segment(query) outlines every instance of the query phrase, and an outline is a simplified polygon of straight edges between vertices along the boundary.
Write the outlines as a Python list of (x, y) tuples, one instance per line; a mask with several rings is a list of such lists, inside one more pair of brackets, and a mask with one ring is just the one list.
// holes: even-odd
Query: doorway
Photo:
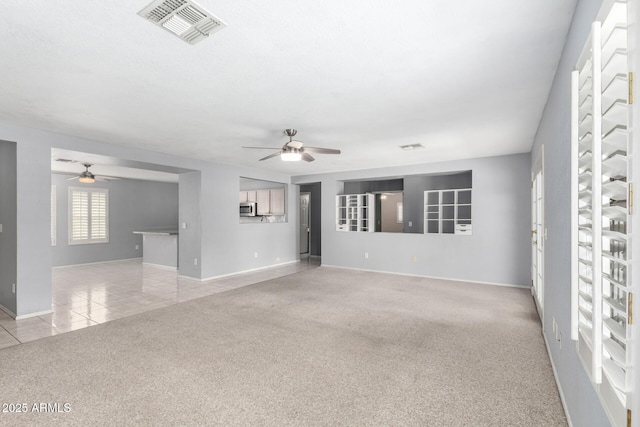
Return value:
[(298, 239), (300, 258), (312, 258), (318, 263), (321, 256), (322, 217), (321, 182), (300, 184), (299, 189), (299, 234)]
[(300, 230), (299, 234), (300, 238), (300, 257), (307, 257), (310, 255), (311, 245), (310, 246), (311, 240), (310, 228), (311, 220), (311, 194), (307, 192), (300, 194), (300, 204), (299, 202), (300, 210)]
[(544, 246), (545, 242), (544, 215), (544, 182), (543, 169), (544, 146), (541, 148), (539, 161), (534, 164), (532, 175), (531, 198), (531, 215), (532, 221), (531, 234), (532, 274), (532, 293), (539, 313), (542, 321), (544, 310)]

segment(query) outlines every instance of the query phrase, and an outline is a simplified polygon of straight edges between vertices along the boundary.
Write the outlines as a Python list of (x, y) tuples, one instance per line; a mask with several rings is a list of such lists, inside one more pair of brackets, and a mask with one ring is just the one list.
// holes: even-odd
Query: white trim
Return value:
[(57, 188), (55, 184), (51, 185), (50, 204), (51, 213), (50, 224), (51, 246), (57, 246)]
[(44, 311), (32, 313), (24, 315), (20, 315), (15, 317), (15, 320), (23, 320), (25, 319), (39, 316), (53, 313), (53, 309), (49, 309)]
[(142, 262), (142, 265), (145, 265), (155, 267), (162, 269), (174, 271), (177, 271), (178, 268), (177, 267), (164, 265), (146, 262)]
[(334, 265), (322, 264), (321, 267), (326, 267), (343, 269), (361, 271), (390, 274), (403, 276), (427, 278), (431, 279), (452, 281), (478, 284), (496, 286), (516, 288), (525, 289), (530, 289), (530, 285), (520, 285), (499, 283), (493, 282), (477, 281), (473, 280), (442, 277), (405, 273), (390, 271), (367, 269), (361, 268), (347, 267)]
[(233, 276), (241, 274), (259, 271), (276, 267), (279, 267), (295, 263), (299, 263), (300, 261), (298, 258), (297, 260), (289, 261), (285, 262), (257, 268), (245, 270), (240, 271), (211, 277), (198, 279), (187, 276), (178, 276), (198, 280), (202, 282)]
[(51, 268), (55, 269), (72, 268), (70, 267), (86, 266), (90, 265), (103, 264), (121, 262), (125, 261), (142, 260), (142, 257), (135, 257), (133, 258), (121, 259), (113, 260), (101, 261), (84, 263), (67, 265), (58, 266), (54, 266)]
[(544, 332), (542, 334), (545, 344), (549, 359), (551, 364), (554, 377), (558, 390), (560, 398), (566, 418), (569, 427), (574, 427), (570, 417), (570, 413), (568, 411), (568, 405), (566, 404), (566, 400), (564, 394), (557, 372), (551, 353), (546, 335)]
[(21, 320), (33, 317), (37, 317), (37, 316), (49, 314), (53, 312), (53, 310), (51, 309), (39, 312), (27, 314), (25, 315), (17, 315), (9, 309), (0, 304), (0, 311), (2, 311), (10, 316), (15, 320)]

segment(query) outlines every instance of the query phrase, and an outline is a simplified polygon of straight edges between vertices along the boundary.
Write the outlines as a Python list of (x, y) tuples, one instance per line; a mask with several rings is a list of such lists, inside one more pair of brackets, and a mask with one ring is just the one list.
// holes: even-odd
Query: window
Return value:
[(397, 202), (396, 209), (396, 221), (398, 224), (402, 224), (403, 222), (403, 203), (401, 202)]
[(89, 190), (82, 188), (69, 187), (69, 244), (104, 243), (109, 242), (108, 189), (97, 188)]
[(51, 232), (50, 230), (51, 236), (51, 245), (55, 247), (57, 243), (56, 216), (56, 186), (52, 184), (51, 189), (50, 205), (51, 211)]

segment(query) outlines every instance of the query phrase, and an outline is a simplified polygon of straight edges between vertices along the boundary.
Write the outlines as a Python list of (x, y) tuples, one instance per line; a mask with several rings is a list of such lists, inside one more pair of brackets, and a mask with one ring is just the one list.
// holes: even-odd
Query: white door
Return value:
[(310, 254), (310, 193), (301, 193), (300, 196), (300, 254)]
[(543, 169), (541, 168), (536, 172), (532, 182), (532, 215), (531, 239), (532, 249), (532, 290), (538, 309), (541, 318), (542, 319), (544, 308), (544, 222)]

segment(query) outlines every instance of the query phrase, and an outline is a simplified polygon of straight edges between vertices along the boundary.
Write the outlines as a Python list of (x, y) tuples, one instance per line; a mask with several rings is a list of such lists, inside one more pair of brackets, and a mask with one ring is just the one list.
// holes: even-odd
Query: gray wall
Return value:
[[(570, 251), (571, 247), (570, 180), (571, 167), (570, 156), (570, 99), (571, 73), (587, 39), (591, 24), (594, 20), (601, 4), (599, 0), (585, 0), (578, 2), (573, 21), (553, 85), (540, 123), (532, 150), (532, 161), (537, 164), (540, 154), (540, 148), (544, 143), (545, 223), (548, 237), (545, 250), (544, 332), (549, 343), (550, 355), (557, 372), (559, 382), (573, 426), (603, 426), (610, 425), (576, 352), (575, 347), (570, 340), (570, 285), (571, 281), (570, 264)], [(553, 318), (555, 318), (564, 341), (560, 348), (551, 329)]]
[(321, 256), (321, 246), (322, 224), (321, 217), (322, 219), (322, 214), (321, 183), (317, 182), (317, 183), (308, 184), (300, 186), (300, 193), (306, 192), (310, 193), (311, 213), (311, 245), (310, 254), (314, 256)]
[[(455, 279), (523, 286), (530, 286), (530, 243), (529, 239), (530, 217), (530, 154), (518, 154), (513, 155), (380, 169), (293, 177), (293, 182), (301, 183), (322, 181), (323, 265), (329, 265)], [(471, 169), (473, 173), (473, 236), (407, 234), (401, 233), (365, 233), (339, 232), (335, 230), (336, 214), (335, 196), (341, 191), (343, 184), (339, 181), (420, 174), (441, 173)], [(363, 252), (369, 252), (369, 257), (365, 260)], [(417, 262), (411, 262), (414, 255)]]
[(184, 173), (179, 175), (179, 239), (178, 264), (179, 274), (183, 276), (197, 278), (201, 278), (201, 253), (202, 249), (201, 230), (201, 191), (202, 179), (200, 170), (194, 172)]
[(344, 194), (362, 194), (370, 192), (403, 191), (403, 180), (400, 178), (393, 179), (376, 180), (354, 181), (344, 182)]
[(17, 191), (16, 143), (7, 141), (0, 141), (0, 223), (4, 229), (0, 234), (0, 304), (7, 310), (14, 314), (16, 313), (16, 295), (12, 290), (12, 284), (16, 283), (17, 269), (17, 212), (16, 208), (17, 196)]
[[(17, 192), (22, 196), (17, 198), (17, 282), (16, 315), (25, 316), (51, 310), (51, 275), (52, 257), (50, 239), (50, 213), (49, 209), (51, 174), (51, 148), (76, 151), (128, 160), (199, 171), (200, 194), (193, 197), (198, 202), (196, 223), (200, 221), (199, 237), (180, 239), (179, 252), (193, 251), (193, 258), (198, 258), (198, 270), (193, 272), (196, 278), (214, 277), (298, 260), (299, 255), (297, 237), (298, 218), (297, 209), (298, 187), (290, 184), (290, 178), (283, 174), (249, 168), (237, 168), (196, 159), (185, 158), (18, 126), (0, 123), (0, 140), (17, 141)], [(287, 187), (289, 220), (285, 223), (263, 224), (239, 224), (237, 208), (240, 176), (285, 183)], [(259, 253), (258, 259), (254, 257), (254, 251)], [(180, 206), (181, 215), (185, 206)]]
[[(68, 181), (69, 175), (52, 174), (51, 183), (56, 186), (57, 200), (57, 245), (52, 248), (52, 266), (60, 266), (141, 257), (143, 248), (141, 235), (132, 233), (137, 230), (166, 227), (178, 227), (178, 184), (127, 179), (89, 184), (80, 183), (76, 180)], [(109, 189), (109, 243), (74, 245), (68, 245), (68, 187), (103, 188)], [(135, 249), (136, 244), (139, 248)]]

